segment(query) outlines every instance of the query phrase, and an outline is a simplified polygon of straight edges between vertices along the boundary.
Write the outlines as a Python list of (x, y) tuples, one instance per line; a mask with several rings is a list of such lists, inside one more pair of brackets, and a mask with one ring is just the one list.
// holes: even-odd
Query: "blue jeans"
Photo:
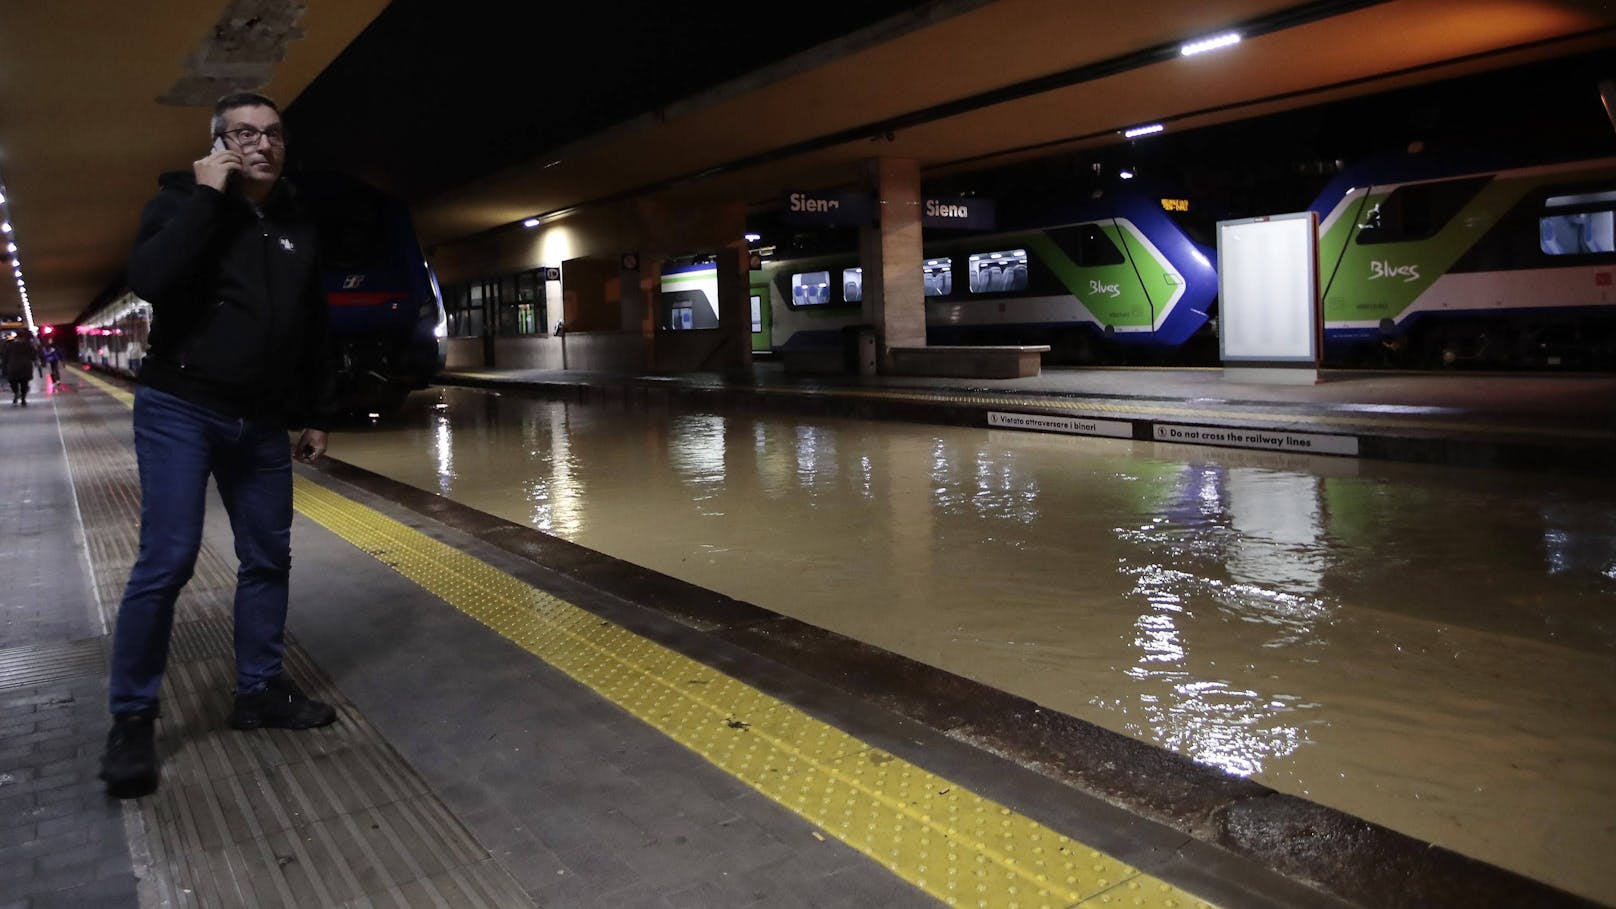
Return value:
[(284, 429), (226, 417), (143, 385), (136, 390), (133, 421), (142, 497), (139, 552), (117, 614), (110, 682), (110, 704), (113, 714), (157, 711), (177, 596), (192, 575), (201, 542), (209, 474), (213, 475), (232, 525), (239, 564), (234, 603), (234, 639), (238, 693), (256, 692), (281, 672), (291, 555), (292, 481), (289, 439)]

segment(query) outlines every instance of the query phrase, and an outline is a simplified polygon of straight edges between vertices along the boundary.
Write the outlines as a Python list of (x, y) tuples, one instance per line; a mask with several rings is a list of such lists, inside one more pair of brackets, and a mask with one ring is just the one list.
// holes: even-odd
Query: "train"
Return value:
[(1347, 168), (1324, 188), (1311, 207), (1320, 219), (1319, 249), (1326, 355), (1375, 353), (1395, 365), (1570, 368), (1610, 370), (1616, 361), (1616, 157), (1503, 168), (1483, 168), (1406, 155)]
[[(1317, 213), (1325, 365), (1342, 367), (1616, 370), (1616, 157), (1504, 166), (1408, 154), (1370, 159), (1341, 169), (1305, 208)], [(1215, 223), (1193, 218), (1190, 198), (1119, 183), (1028, 228), (926, 239), (922, 266), (928, 344), (1050, 344), (1050, 365), (1104, 363), (1195, 365), (1218, 363)], [(863, 278), (855, 250), (840, 253), (767, 259), (752, 275), (754, 352), (769, 353), (838, 345), (846, 328), (862, 321)], [(699, 266), (683, 265), (663, 295), (665, 328), (716, 326), (716, 305), (702, 306), (699, 291), (708, 279)]]
[[(1049, 344), (1055, 362), (1084, 362), (1168, 350), (1206, 355), (1215, 340), (1209, 331), (1217, 289), (1214, 251), (1163, 205), (1161, 197), (1121, 188), (1100, 193), (1040, 219), (1042, 226), (927, 241), (923, 249), (922, 274), (928, 344)], [(770, 305), (771, 348), (782, 350), (833, 344), (844, 326), (859, 321), (864, 279), (855, 255), (767, 261), (761, 270)]]
[[(447, 353), (447, 319), (436, 277), (424, 258), (406, 205), (358, 179), (339, 174), (306, 172), (287, 177), (317, 222), (321, 241), (322, 279), (330, 309), (339, 408), (350, 416), (397, 413), (410, 391), (425, 388), (445, 364)], [(80, 318), (76, 324), (80, 362), (133, 376), (139, 372), (151, 318), (151, 304), (124, 288)]]

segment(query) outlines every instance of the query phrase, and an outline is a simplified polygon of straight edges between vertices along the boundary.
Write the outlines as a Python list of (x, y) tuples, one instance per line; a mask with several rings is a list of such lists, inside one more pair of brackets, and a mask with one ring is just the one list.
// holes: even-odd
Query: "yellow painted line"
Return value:
[(82, 378), (131, 409), (135, 400), (133, 394), (99, 377), (92, 370), (76, 369), (70, 374), (75, 377)]
[[(715, 765), (950, 906), (1020, 908), (1085, 906), (1212, 907), (1209, 903), (829, 725), (738, 680), (614, 624), (303, 477), (294, 476), (296, 510), (448, 604), (585, 685)], [(92, 383), (117, 393), (109, 384), (93, 378)]]

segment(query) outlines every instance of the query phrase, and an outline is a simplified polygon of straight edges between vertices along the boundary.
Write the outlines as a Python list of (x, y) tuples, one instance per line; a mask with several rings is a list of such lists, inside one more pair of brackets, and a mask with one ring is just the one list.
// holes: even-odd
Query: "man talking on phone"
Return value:
[[(226, 723), (236, 729), (321, 727), (336, 719), (332, 706), (307, 697), (284, 672), (282, 659), (289, 586), (293, 456), (311, 464), (323, 454), (335, 408), (326, 301), (321, 285), (314, 226), (282, 179), (287, 141), (276, 103), (254, 92), (223, 97), (213, 108), (209, 149), (186, 170), (162, 175), (158, 195), (146, 206), (127, 270), (129, 288), (153, 307), (147, 354), (138, 376), (133, 422), (142, 497), (139, 552), (118, 611), (110, 671), (111, 728), (100, 774), (111, 796), (130, 799), (155, 791), (160, 775), (154, 728), (177, 596), (192, 574), (201, 542), (208, 478), (213, 477), (230, 520), (239, 564), (234, 600), (235, 700)], [(289, 447), (289, 430), (302, 435)]]

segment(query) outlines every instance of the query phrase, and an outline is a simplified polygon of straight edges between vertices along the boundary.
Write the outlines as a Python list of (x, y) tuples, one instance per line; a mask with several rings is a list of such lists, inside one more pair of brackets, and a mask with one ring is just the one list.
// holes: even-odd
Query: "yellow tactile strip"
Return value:
[(947, 905), (1017, 909), (1082, 906), (1213, 907), (1183, 891), (822, 722), (739, 681), (558, 598), (359, 503), (300, 476), (294, 481), (297, 510), (447, 603), (571, 677)]
[(1048, 907), (1081, 905), (1208, 906), (1188, 894), (851, 736), (718, 671), (628, 631), (300, 476), (295, 483), (298, 511), (528, 651), (949, 905), (984, 907)]

